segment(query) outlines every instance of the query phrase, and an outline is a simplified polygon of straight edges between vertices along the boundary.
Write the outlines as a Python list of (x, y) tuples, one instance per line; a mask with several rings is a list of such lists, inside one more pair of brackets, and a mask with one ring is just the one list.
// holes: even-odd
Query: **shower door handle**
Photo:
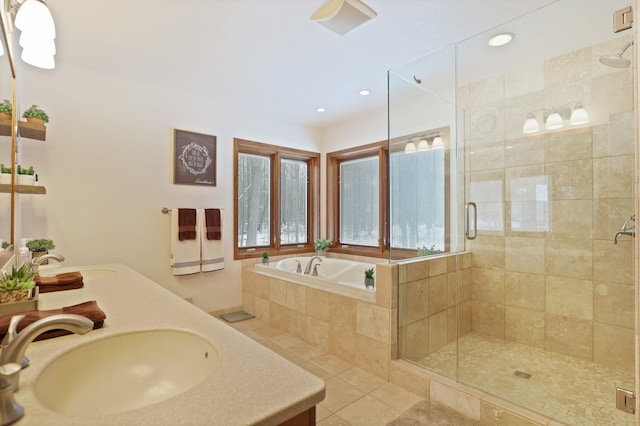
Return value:
[[(477, 236), (477, 205), (473, 202), (468, 202), (465, 206), (465, 235), (466, 239), (470, 240), (474, 240)], [(471, 222), (470, 211), (473, 207), (473, 225), (471, 230)]]

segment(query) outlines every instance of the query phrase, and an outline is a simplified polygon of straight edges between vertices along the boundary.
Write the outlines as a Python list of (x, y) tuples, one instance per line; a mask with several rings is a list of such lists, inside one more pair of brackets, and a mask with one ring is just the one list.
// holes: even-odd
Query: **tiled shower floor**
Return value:
[[(558, 421), (572, 425), (634, 425), (634, 416), (615, 408), (615, 387), (634, 390), (634, 372), (619, 371), (572, 357), (472, 332), (463, 336), (459, 341), (459, 381), (511, 402), (553, 418)], [(455, 378), (456, 345), (454, 341), (441, 350), (422, 359), (419, 363), (438, 373)], [(531, 378), (523, 378), (515, 375), (516, 370), (530, 374)]]

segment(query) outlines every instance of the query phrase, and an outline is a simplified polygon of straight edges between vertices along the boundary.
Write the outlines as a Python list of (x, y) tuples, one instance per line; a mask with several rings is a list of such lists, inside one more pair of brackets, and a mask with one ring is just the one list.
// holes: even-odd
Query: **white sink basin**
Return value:
[(66, 353), (46, 366), (35, 382), (35, 393), (40, 402), (49, 409), (70, 415), (89, 416), (130, 411), (163, 401), (187, 391), (207, 378), (215, 369), (218, 364), (218, 353), (211, 344), (199, 336), (188, 332), (176, 330), (151, 330), (118, 335), (91, 342)]
[(39, 274), (44, 277), (47, 276), (54, 276), (58, 274), (73, 272), (80, 272), (82, 275), (84, 280), (94, 279), (99, 278), (117, 273), (117, 271), (115, 270), (103, 268), (83, 267), (53, 267), (49, 268), (40, 268)]

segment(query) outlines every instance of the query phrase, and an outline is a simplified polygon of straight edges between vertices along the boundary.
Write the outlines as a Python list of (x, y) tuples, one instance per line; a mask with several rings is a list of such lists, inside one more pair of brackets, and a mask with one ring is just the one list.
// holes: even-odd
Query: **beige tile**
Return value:
[(633, 283), (633, 270), (634, 266), (632, 242), (628, 236), (625, 240), (619, 239), (618, 244), (614, 245), (611, 240), (593, 240), (593, 279), (599, 281), (604, 281), (628, 284)]
[(629, 328), (633, 328), (634, 320), (634, 295), (635, 293), (633, 285), (602, 282), (594, 282), (594, 321)]
[(305, 360), (305, 362), (323, 355), (326, 353), (315, 346), (311, 345), (307, 343), (302, 343), (297, 345), (291, 346), (288, 348), (290, 352), (299, 356)]
[(471, 299), (472, 295), (472, 287), (473, 281), (472, 268), (467, 268), (460, 271), (459, 276), (459, 298), (461, 302), (467, 301)]
[(472, 302), (470, 299), (469, 301), (463, 302), (460, 306), (461, 310), (460, 315), (460, 326), (459, 330), (461, 335), (464, 335), (472, 330)]
[(557, 86), (574, 85), (577, 80), (587, 80), (591, 78), (591, 48), (589, 47), (553, 57), (544, 61), (544, 88)]
[(457, 310), (455, 306), (447, 309), (447, 344), (452, 342), (457, 339), (458, 327)]
[(547, 314), (545, 320), (545, 349), (577, 357), (586, 360), (592, 360), (593, 354), (593, 322), (586, 320), (551, 314)]
[(329, 321), (329, 295), (327, 292), (311, 288), (306, 288), (306, 314), (319, 320), (325, 321)]
[(287, 281), (277, 280), (274, 279), (269, 282), (269, 296), (271, 302), (281, 304), (279, 305), (287, 306)]
[(242, 296), (242, 300), (243, 304), (242, 307), (246, 312), (251, 313), (255, 315), (255, 297), (253, 294), (243, 291)]
[(376, 399), (368, 395), (361, 398), (337, 412), (336, 415), (347, 421), (349, 425), (356, 426), (385, 426), (394, 419), (402, 412), (397, 409), (392, 407), (381, 401)]
[(627, 198), (633, 195), (633, 155), (621, 155), (621, 156), (597, 158), (593, 160), (593, 198)]
[(506, 98), (510, 98), (542, 90), (544, 87), (544, 78), (543, 63), (535, 63), (535, 64), (507, 72), (504, 75), (504, 83), (505, 87), (504, 92)]
[(429, 353), (433, 353), (436, 352), (445, 346), (448, 342), (448, 310), (445, 310), (433, 315), (429, 316)]
[(307, 342), (315, 346), (319, 349), (326, 352), (329, 350), (329, 323), (309, 316), (306, 316), (306, 330), (305, 334)]
[(545, 330), (545, 314), (542, 312), (526, 309), (506, 306), (505, 311), (505, 339), (535, 347), (544, 348)]
[[(533, 110), (534, 114), (544, 108), (544, 93), (541, 89), (505, 99), (505, 136), (522, 137), (523, 125), (525, 120)], [(505, 144), (506, 151), (509, 149), (510, 144)]]
[[(633, 214), (633, 200), (630, 196), (626, 198), (602, 198), (593, 200), (593, 239), (608, 240), (612, 241), (615, 234), (622, 226), (627, 219)], [(621, 237), (621, 240), (625, 238), (630, 237)]]
[(403, 286), (403, 288), (406, 292), (406, 323), (412, 323), (428, 316), (429, 312), (429, 296), (428, 298), (429, 283), (429, 279), (424, 279), (410, 282)]
[(287, 333), (302, 340), (306, 340), (306, 316), (302, 313), (288, 308), (287, 312), (286, 327), (285, 329)]
[[(521, 407), (502, 401), (492, 397), (486, 397), (481, 402), (481, 407), (480, 422), (484, 425), (507, 426), (518, 426), (547, 425), (550, 419), (536, 413), (529, 412)], [(526, 414), (522, 414), (523, 411), (527, 411)]]
[(270, 282), (271, 278), (263, 277), (262, 276), (258, 279), (256, 279), (254, 286), (255, 296), (269, 301), (270, 286)]
[(401, 353), (402, 357), (415, 361), (418, 361), (430, 354), (429, 349), (429, 321), (428, 317), (410, 324), (405, 327), (406, 331), (406, 351)]
[(471, 263), (473, 267), (484, 268), (504, 268), (505, 262), (505, 242), (503, 236), (494, 236), (478, 235), (478, 237), (470, 243), (471, 253)]
[(612, 368), (621, 369), (628, 371), (634, 371), (635, 366), (634, 357), (634, 333), (633, 328), (627, 328), (598, 323), (594, 323), (594, 361)]
[(365, 395), (365, 393), (337, 377), (333, 377), (325, 382), (326, 386), (326, 390), (325, 399), (319, 404), (323, 407), (334, 413)]
[(331, 354), (325, 354), (310, 360), (310, 363), (315, 365), (332, 374), (337, 375), (353, 367), (352, 365)]
[(473, 299), (495, 303), (504, 304), (505, 299), (505, 270), (498, 269), (472, 268), (472, 278), (473, 282), (472, 287), (472, 295)]
[(580, 133), (564, 134), (558, 136), (550, 135), (545, 138), (545, 162), (549, 163), (574, 160), (587, 159), (591, 159), (593, 147), (592, 133), (589, 127), (578, 131)]
[[(629, 69), (617, 70), (610, 74), (599, 76), (592, 80), (591, 93), (591, 105), (598, 105), (598, 111), (604, 111), (608, 114), (631, 111), (633, 108), (633, 94), (627, 89), (633, 86), (633, 69)], [(593, 116), (594, 122), (600, 122), (602, 117)]]
[(446, 257), (442, 257), (429, 260), (429, 277), (432, 277), (444, 274), (446, 274), (448, 270), (447, 269), (448, 261)]
[(331, 416), (332, 414), (330, 411), (320, 405), (316, 405), (316, 422), (320, 422), (325, 419)]
[(423, 259), (406, 264), (406, 282), (414, 281), (425, 278), (429, 277), (429, 263), (426, 259)]
[[(512, 168), (521, 166), (542, 165), (544, 162), (544, 139), (540, 138), (525, 137), (519, 136), (508, 139), (505, 143), (505, 157), (504, 159), (505, 167)], [(521, 125), (523, 124), (523, 120), (521, 116), (520, 121)]]
[(430, 316), (447, 308), (448, 294), (448, 276), (445, 274), (429, 278), (428, 285), (429, 289), (428, 290), (429, 294), (428, 301), (428, 309)]
[[(272, 326), (284, 331), (288, 330), (287, 329), (288, 319), (288, 313), (289, 309), (284, 306), (274, 303), (270, 303), (268, 309), (269, 307), (268, 315), (268, 319), (263, 321), (268, 323)], [(260, 319), (262, 319), (257, 315), (255, 316)]]
[(270, 304), (267, 300), (260, 298), (256, 297), (254, 300), (254, 309), (253, 313), (257, 319), (269, 323), (270, 321)]
[(593, 208), (593, 200), (555, 200), (550, 203), (551, 218), (550, 223), (550, 233), (548, 234), (554, 238), (569, 239), (592, 239), (592, 226), (593, 220), (592, 216)]
[(472, 419), (480, 419), (480, 399), (477, 397), (457, 390), (449, 386), (435, 381), (431, 381), (430, 397), (432, 402), (437, 402), (452, 408), (457, 411)]
[(384, 343), (391, 343), (390, 336), (391, 332), (390, 327), (391, 325), (390, 310), (373, 304), (361, 301), (356, 301), (356, 333), (366, 336)]
[(391, 358), (391, 345), (383, 343), (362, 335), (356, 335), (356, 360), (354, 364), (366, 371), (384, 379), (388, 381), (389, 365)]
[(571, 278), (586, 279), (593, 279), (593, 253), (591, 240), (581, 240), (573, 239), (569, 240), (561, 239), (547, 239), (545, 248), (546, 266), (546, 272), (548, 275)]
[(486, 334), (500, 338), (504, 338), (505, 312), (504, 305), (474, 300), (472, 302), (472, 329), (477, 332)]
[(583, 280), (559, 277), (547, 276), (546, 283), (546, 310), (548, 313), (586, 320), (593, 320), (593, 283), (589, 280)]
[(588, 199), (592, 197), (593, 191), (593, 164), (592, 160), (574, 160), (565, 162), (549, 163), (545, 165), (545, 173), (549, 176), (551, 188), (551, 200), (582, 199)]
[(477, 106), (495, 102), (504, 99), (504, 74), (500, 74), (491, 78), (487, 78), (468, 84), (468, 106)]
[(333, 414), (323, 419), (320, 423), (319, 421), (318, 426), (350, 426), (348, 422), (342, 419), (338, 416)]
[(545, 276), (541, 275), (512, 272), (507, 272), (505, 276), (505, 301), (506, 305), (540, 311), (544, 311), (545, 307)]
[(593, 153), (594, 157), (603, 157), (616, 155), (633, 154), (634, 142), (634, 120), (633, 111), (628, 111), (615, 114), (610, 114), (608, 123), (602, 125), (594, 126), (593, 135), (594, 140)]
[(383, 264), (376, 265), (376, 304), (383, 307), (390, 308), (397, 307), (398, 299), (397, 283), (398, 281), (398, 265), (396, 264), (391, 265)]
[(470, 171), (498, 169), (504, 167), (504, 157), (505, 153), (504, 144), (504, 135), (494, 135), (489, 137), (474, 139), (472, 143), (472, 155), (469, 156)]
[(286, 295), (287, 299), (287, 307), (295, 311), (299, 312), (304, 313), (306, 308), (306, 287), (304, 286), (288, 282), (287, 283)]
[(515, 237), (505, 237), (505, 270), (512, 272), (539, 273), (538, 274), (544, 273), (545, 257), (545, 240), (541, 238)]
[(386, 384), (387, 382), (381, 378), (365, 371), (357, 367), (354, 367), (339, 374), (339, 378), (364, 392), (369, 393)]
[(350, 298), (337, 295), (331, 294), (329, 300), (330, 315), (329, 324), (329, 352), (335, 354), (341, 358), (355, 364), (356, 356), (356, 300)]
[(457, 281), (458, 274), (455, 272), (448, 272), (447, 275), (447, 307), (450, 308), (456, 306), (457, 294)]
[(300, 364), (300, 368), (301, 367), (307, 371), (325, 381), (337, 375), (326, 370), (311, 362), (304, 362), (306, 363)]
[(465, 112), (465, 119), (467, 135), (471, 139), (493, 135), (498, 135), (504, 132), (504, 101), (498, 101), (490, 104), (468, 108)]
[(267, 325), (263, 325), (255, 328), (253, 328), (245, 333), (248, 335), (254, 335), (262, 340), (266, 339), (270, 339), (276, 336), (283, 334), (283, 331), (271, 326)]
[(424, 372), (422, 368), (416, 367), (399, 360), (397, 361), (392, 361), (390, 367), (390, 375), (389, 382), (394, 384), (418, 396), (428, 400), (429, 399), (430, 381)]
[(379, 387), (374, 391), (370, 393), (371, 396), (401, 411), (401, 412), (407, 410), (417, 403), (423, 400), (423, 398), (400, 387), (390, 383), (387, 383), (380, 387)]

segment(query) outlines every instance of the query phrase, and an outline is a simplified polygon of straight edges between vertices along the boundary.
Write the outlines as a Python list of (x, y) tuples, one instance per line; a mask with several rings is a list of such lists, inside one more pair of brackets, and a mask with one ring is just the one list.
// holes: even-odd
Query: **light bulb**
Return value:
[(552, 130), (559, 129), (563, 127), (563, 122), (562, 118), (559, 113), (555, 112), (552, 112), (547, 118), (545, 124), (545, 128), (548, 130)]

